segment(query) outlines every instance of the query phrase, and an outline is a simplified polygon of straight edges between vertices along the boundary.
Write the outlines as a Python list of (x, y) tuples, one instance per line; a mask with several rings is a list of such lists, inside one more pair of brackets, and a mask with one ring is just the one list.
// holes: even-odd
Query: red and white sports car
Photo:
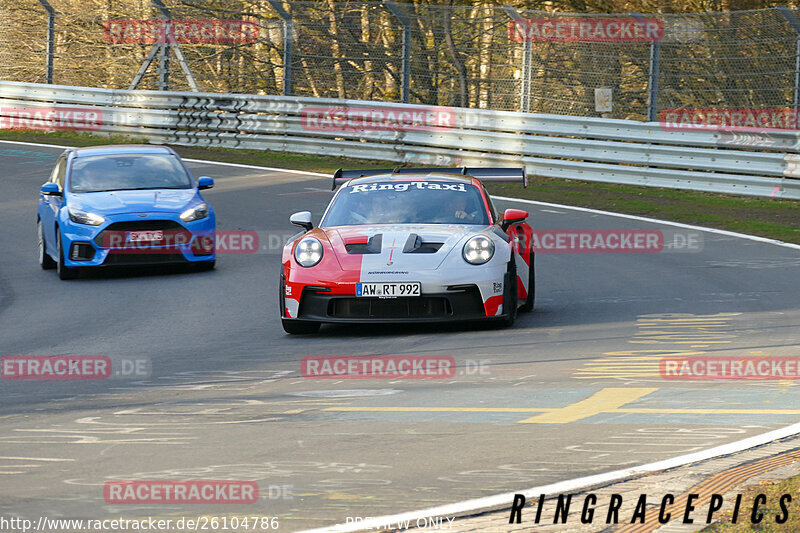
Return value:
[(284, 246), (280, 282), (280, 308), (283, 327), (290, 334), (316, 333), (322, 323), (467, 321), (492, 318), (510, 327), (519, 311), (531, 311), (534, 303), (534, 251), (531, 246), (532, 229), (525, 221), (529, 213), (515, 208), (498, 215), (481, 181), (514, 181), (528, 184), (524, 169), (485, 168), (364, 170), (336, 171), (332, 188), (342, 185), (331, 200), (317, 228), (313, 227), (310, 211), (292, 214), (290, 222), (305, 229)]

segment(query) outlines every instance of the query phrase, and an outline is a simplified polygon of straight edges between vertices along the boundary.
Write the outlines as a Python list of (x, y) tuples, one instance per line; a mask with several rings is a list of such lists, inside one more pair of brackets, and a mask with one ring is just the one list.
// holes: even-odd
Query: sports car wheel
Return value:
[(196, 272), (200, 272), (209, 271), (215, 269), (215, 265), (216, 261), (212, 260), (210, 261), (203, 261), (191, 263), (190, 266), (191, 271)]
[(56, 266), (58, 275), (61, 280), (69, 280), (77, 278), (78, 273), (77, 269), (67, 267), (64, 263), (65, 259), (60, 230), (57, 229), (57, 247), (58, 259)]
[(506, 279), (504, 283), (505, 288), (503, 302), (503, 315), (500, 321), (501, 326), (505, 327), (509, 327), (514, 324), (517, 314), (518, 291), (517, 290), (517, 274), (515, 264), (509, 266), (509, 271), (506, 275)]
[(525, 303), (520, 307), (520, 311), (525, 312), (529, 312), (534, 309), (535, 289), (535, 282), (534, 253), (531, 253), (529, 258), (528, 293)]
[(43, 233), (41, 221), (37, 221), (38, 243), (38, 247), (39, 263), (42, 269), (47, 270), (52, 269), (56, 267), (56, 263), (48, 254), (46, 250), (46, 244)]
[(286, 319), (282, 319), (282, 325), (285, 332), (291, 334), (312, 334), (319, 331), (321, 324), (317, 322), (309, 322)]

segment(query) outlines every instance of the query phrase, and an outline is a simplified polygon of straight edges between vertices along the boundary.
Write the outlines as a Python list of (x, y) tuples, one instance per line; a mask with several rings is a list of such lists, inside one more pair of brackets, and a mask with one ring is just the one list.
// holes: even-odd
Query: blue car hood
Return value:
[(150, 190), (127, 190), (73, 194), (69, 198), (69, 205), (78, 209), (104, 215), (150, 212), (180, 212), (189, 206), (197, 195), (196, 189), (154, 189)]

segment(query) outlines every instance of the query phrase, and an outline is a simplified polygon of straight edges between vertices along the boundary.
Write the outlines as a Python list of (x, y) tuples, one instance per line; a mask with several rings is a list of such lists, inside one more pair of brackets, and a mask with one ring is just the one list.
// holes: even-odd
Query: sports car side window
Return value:
[(58, 184), (61, 189), (64, 190), (64, 183), (66, 168), (66, 159), (63, 155), (57, 163), (51, 175), (50, 181)]

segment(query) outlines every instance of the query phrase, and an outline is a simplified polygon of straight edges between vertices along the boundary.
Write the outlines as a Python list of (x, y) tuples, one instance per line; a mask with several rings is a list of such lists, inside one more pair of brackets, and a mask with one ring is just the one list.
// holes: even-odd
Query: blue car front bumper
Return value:
[[(61, 223), (62, 246), (66, 252), (65, 267), (88, 267), (197, 262), (215, 261), (215, 217), (212, 210), (206, 218), (190, 222), (184, 222), (175, 213), (137, 213), (107, 216), (103, 225), (91, 226), (73, 222), (67, 217)], [(161, 232), (163, 239), (153, 241), (131, 242), (129, 238), (131, 232)]]

